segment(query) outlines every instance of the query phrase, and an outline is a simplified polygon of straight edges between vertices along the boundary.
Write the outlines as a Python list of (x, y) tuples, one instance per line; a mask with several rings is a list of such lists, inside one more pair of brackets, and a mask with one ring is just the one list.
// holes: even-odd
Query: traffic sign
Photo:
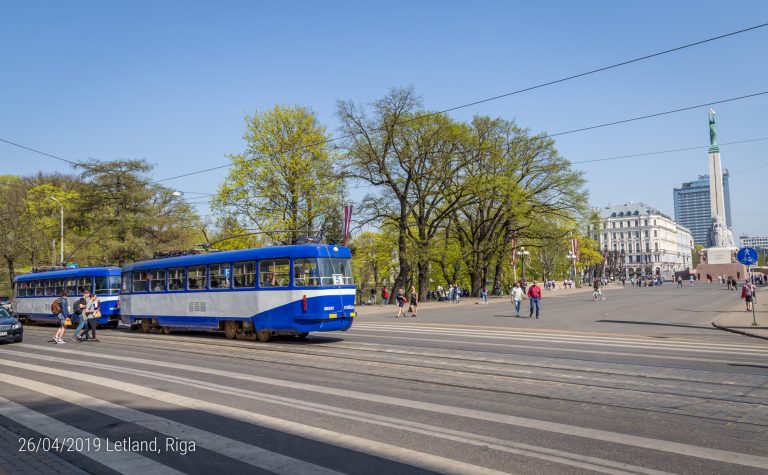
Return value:
[(753, 248), (749, 247), (743, 247), (738, 250), (737, 255), (737, 260), (741, 263), (745, 265), (756, 265), (758, 261), (758, 255), (757, 251)]

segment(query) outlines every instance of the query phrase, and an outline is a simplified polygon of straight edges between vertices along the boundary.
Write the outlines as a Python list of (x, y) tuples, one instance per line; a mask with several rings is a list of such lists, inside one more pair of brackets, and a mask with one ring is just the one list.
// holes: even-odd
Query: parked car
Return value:
[(0, 341), (11, 340), (14, 342), (21, 342), (23, 339), (23, 326), (20, 321), (4, 308), (0, 308)]
[(10, 312), (12, 311), (12, 302), (10, 298), (11, 297), (6, 297), (2, 296), (4, 297), (0, 297), (0, 308), (4, 308)]

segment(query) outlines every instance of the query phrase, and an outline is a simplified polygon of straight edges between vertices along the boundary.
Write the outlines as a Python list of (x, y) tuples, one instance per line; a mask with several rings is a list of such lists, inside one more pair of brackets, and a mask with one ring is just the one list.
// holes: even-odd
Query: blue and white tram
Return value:
[(120, 269), (116, 267), (84, 267), (40, 272), (36, 272), (20, 275), (15, 278), (15, 299), (14, 310), (18, 316), (28, 322), (38, 321), (45, 322), (57, 322), (56, 316), (52, 315), (50, 308), (54, 299), (61, 295), (62, 291), (66, 290), (69, 307), (68, 312), (72, 313), (74, 303), (81, 297), (86, 290), (97, 295), (101, 303), (100, 308), (102, 316), (96, 320), (100, 326), (108, 325), (116, 327), (120, 321), (119, 310)]
[(154, 331), (189, 330), (223, 331), (228, 338), (255, 337), (264, 342), (269, 341), (274, 334), (290, 334), (304, 338), (309, 332), (347, 330), (351, 326), (355, 313), (354, 307), (355, 287), (352, 275), (350, 250), (346, 247), (318, 244), (295, 245), (231, 251), (147, 260), (123, 266), (121, 294), (121, 318), (123, 323), (146, 332)]

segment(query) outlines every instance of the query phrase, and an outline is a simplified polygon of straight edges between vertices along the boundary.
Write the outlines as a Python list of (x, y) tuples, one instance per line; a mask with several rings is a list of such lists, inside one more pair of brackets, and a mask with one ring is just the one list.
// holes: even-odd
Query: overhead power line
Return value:
[[(710, 147), (710, 144), (705, 145), (665, 150), (635, 154), (609, 157), (576, 161), (571, 161), (570, 164), (580, 164), (598, 162), (609, 161), (629, 158), (633, 158), (679, 152), (704, 149)], [(721, 143), (717, 145), (721, 146), (731, 145), (768, 140), (768, 136), (763, 138), (761, 138)]]
[[(750, 27), (687, 44), (610, 65), (531, 86), (506, 93), (482, 99), (403, 120), (397, 123), (402, 124), (421, 119), (454, 111), (461, 109), (531, 91), (575, 79), (595, 74), (664, 55), (747, 32), (766, 27), (768, 22)], [(288, 150), (281, 153), (290, 153), (298, 151), (314, 146), (326, 144), (352, 137), (356, 134), (349, 134), (331, 138)], [(155, 182), (162, 182), (231, 167), (231, 163), (158, 180)], [(265, 156), (272, 156), (277, 154), (266, 154)], [(572, 132), (562, 132), (561, 134), (572, 133)]]
[[(718, 40), (766, 27), (768, 23), (764, 23), (672, 48), (602, 67), (516, 90), (433, 112), (413, 117), (399, 122), (401, 124), (466, 108), (557, 84), (628, 65)], [(69, 160), (4, 139), (0, 138), (2, 142), (77, 166), (87, 167), (87, 165)], [(232, 167), (231, 163), (149, 182), (152, 184), (204, 173), (225, 168)], [(348, 134), (343, 136), (335, 137), (285, 151), (281, 153), (290, 153), (314, 146), (321, 145), (352, 137), (355, 134)], [(676, 111), (669, 112), (607, 124), (549, 135), (549, 136), (562, 135), (625, 122), (671, 113)], [(268, 154), (267, 157), (275, 154)]]

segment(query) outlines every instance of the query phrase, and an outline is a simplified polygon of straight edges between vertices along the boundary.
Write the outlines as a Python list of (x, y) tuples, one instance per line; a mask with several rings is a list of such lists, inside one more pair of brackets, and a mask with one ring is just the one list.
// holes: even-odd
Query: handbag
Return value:
[(97, 309), (93, 312), (92, 317), (95, 318), (100, 318), (102, 315), (99, 309)]
[(68, 328), (72, 326), (72, 320), (70, 317), (66, 317), (64, 321), (65, 327)]

